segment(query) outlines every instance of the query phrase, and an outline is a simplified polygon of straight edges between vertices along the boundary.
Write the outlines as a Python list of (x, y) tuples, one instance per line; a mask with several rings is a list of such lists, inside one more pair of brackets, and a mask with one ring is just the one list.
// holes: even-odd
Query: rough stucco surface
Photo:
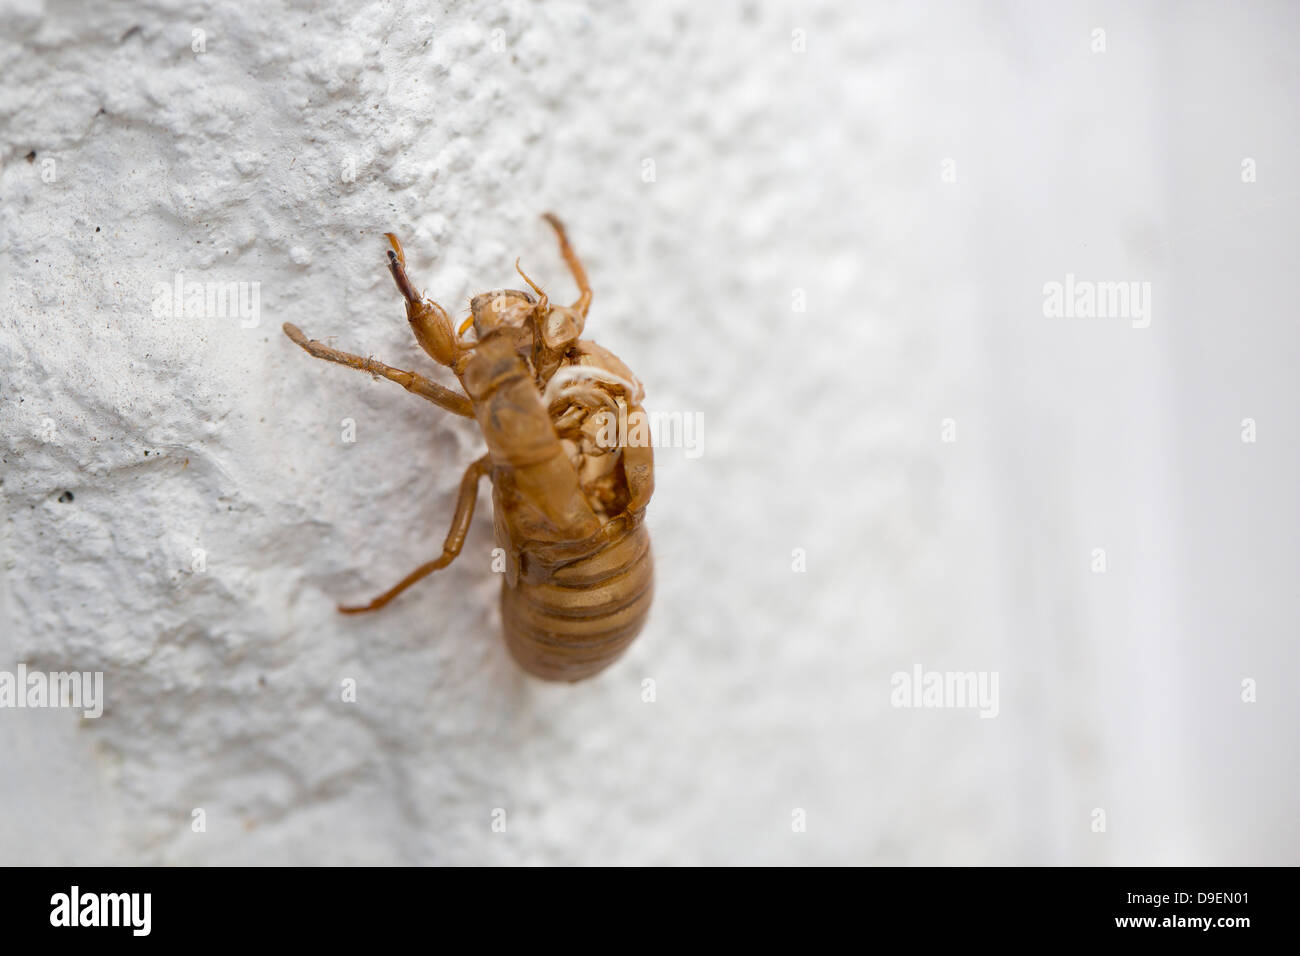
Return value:
[[(0, 219), (5, 295), (0, 327), (3, 606), (0, 669), (103, 670), (108, 703), (99, 721), (61, 710), (0, 710), (0, 861), (68, 863), (1296, 863), (1296, 556), (1295, 221), (1295, 11), (1253, 4), (1198, 21), (1161, 6), (1127, 11), (755, 4), (295, 4), (249, 16), (240, 4), (8, 5), (0, 48)], [(704, 454), (660, 448), (651, 517), (659, 585), (651, 624), (623, 662), (587, 684), (550, 687), (520, 674), (500, 643), (486, 493), (460, 560), (376, 617), (340, 618), (333, 600), (369, 597), (439, 551), (462, 470), (482, 449), (476, 430), (389, 384), (307, 358), (279, 333), (280, 322), (446, 382), (414, 346), (384, 265), (382, 231), (402, 236), (416, 283), (462, 316), (470, 294), (514, 283), (513, 259), (562, 300), (574, 290), (538, 213), (564, 216), (597, 290), (587, 333), (629, 361), (656, 408), (704, 413)], [(1067, 273), (1155, 283), (1153, 324), (1043, 318), (1042, 285)], [(1000, 715), (891, 708), (890, 674), (915, 666), (1000, 673)], [(260, 320), (154, 317), (153, 288), (176, 278), (260, 283)], [(1241, 157), (1258, 158), (1260, 182), (1240, 183)], [(1261, 422), (1258, 445), (1237, 438), (1245, 416)], [(1244, 677), (1260, 679), (1259, 703), (1240, 703)], [(1108, 549), (1107, 575), (1089, 572), (1092, 548)], [(1089, 52), (1094, 27), (1107, 28), (1107, 53)], [(1209, 65), (1194, 55), (1213, 36), (1220, 52)], [(1089, 830), (1096, 807), (1107, 809), (1107, 833)]]

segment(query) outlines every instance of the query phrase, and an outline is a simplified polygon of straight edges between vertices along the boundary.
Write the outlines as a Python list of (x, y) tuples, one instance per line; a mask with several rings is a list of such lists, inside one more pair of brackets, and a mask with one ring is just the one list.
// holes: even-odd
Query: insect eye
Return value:
[(541, 334), (543, 342), (547, 348), (556, 349), (576, 341), (581, 332), (577, 318), (571, 309), (565, 308), (556, 308), (551, 310), (541, 325)]

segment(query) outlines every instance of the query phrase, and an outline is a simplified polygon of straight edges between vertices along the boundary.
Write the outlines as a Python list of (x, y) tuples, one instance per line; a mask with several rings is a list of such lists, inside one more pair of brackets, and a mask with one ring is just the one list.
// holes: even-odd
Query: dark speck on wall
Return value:
[(71, 503), (74, 499), (74, 494), (70, 491), (66, 490), (59, 496), (58, 501), (61, 503)]

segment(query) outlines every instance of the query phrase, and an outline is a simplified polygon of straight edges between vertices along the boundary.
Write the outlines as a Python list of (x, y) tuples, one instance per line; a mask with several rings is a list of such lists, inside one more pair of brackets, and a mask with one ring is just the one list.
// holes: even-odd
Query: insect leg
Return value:
[(361, 613), (380, 609), (409, 587), (435, 571), (449, 566), (460, 553), (470, 525), (476, 502), (479, 480), (491, 471), (491, 460), (488, 454), (471, 464), (463, 476), (453, 520), (444, 543), (442, 554), (435, 560), (425, 563), (402, 579), (397, 585), (366, 604), (358, 606), (339, 606), (338, 611), (347, 614)]
[(561, 253), (571, 272), (580, 291), (579, 299), (572, 305), (585, 319), (592, 299), (592, 291), (584, 268), (570, 244), (564, 227), (558, 218), (552, 213), (546, 213), (542, 216), (554, 229), (559, 240)]
[(334, 349), (316, 340), (309, 340), (299, 328), (286, 322), (282, 328), (288, 337), (314, 357), (364, 371), (398, 383), (407, 390), (445, 409), (461, 416), (474, 417), (472, 403), (467, 397), (415, 373), (394, 368), (372, 359)]
[(455, 331), (451, 318), (442, 307), (419, 294), (407, 276), (404, 252), (398, 238), (393, 233), (385, 233), (391, 247), (388, 253), (389, 269), (399, 290), (406, 302), (407, 317), (413, 332), (422, 348), (436, 361), (443, 365), (452, 366), (467, 351), (467, 347), (458, 341), (459, 333)]

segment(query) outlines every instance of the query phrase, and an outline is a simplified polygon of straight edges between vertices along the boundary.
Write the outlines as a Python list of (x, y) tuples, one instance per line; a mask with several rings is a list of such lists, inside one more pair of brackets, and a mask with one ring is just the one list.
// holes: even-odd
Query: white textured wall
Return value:
[[(2, 601), (0, 669), (104, 670), (109, 704), (97, 722), (63, 710), (0, 710), (0, 862), (1297, 863), (1297, 509), (1295, 8), (1287, 5), (1072, 4), (1053, 12), (1003, 5), (294, 3), (251, 16), (240, 3), (5, 4), (0, 55)], [(651, 518), (660, 584), (651, 624), (625, 660), (592, 682), (550, 687), (520, 675), (500, 643), (486, 493), (461, 560), (375, 617), (341, 618), (332, 600), (369, 597), (439, 550), (462, 469), (482, 448), (474, 427), (381, 382), (307, 358), (278, 332), (282, 320), (397, 365), (427, 371), (384, 266), (383, 230), (402, 235), (416, 282), (461, 315), (471, 293), (511, 284), (513, 258), (562, 299), (573, 289), (538, 213), (563, 215), (597, 289), (588, 331), (643, 377), (652, 407), (705, 413), (704, 456), (661, 448)], [(1043, 318), (1042, 285), (1066, 274), (1154, 283), (1152, 324)], [(914, 666), (1000, 673), (1000, 715), (891, 709), (889, 675)], [(153, 316), (152, 288), (180, 274), (190, 280), (260, 282), (260, 323)], [(1259, 680), (1259, 702), (1239, 701), (1243, 677)], [(1258, 443), (1239, 441), (1241, 418), (1258, 420)], [(1108, 573), (1090, 573), (1092, 548), (1107, 548)], [(1258, 182), (1240, 182), (1241, 158), (1257, 159)], [(807, 573), (791, 573), (791, 549), (807, 549)], [(1090, 832), (1094, 807), (1107, 810), (1107, 833)], [(207, 811), (207, 833), (190, 831), (192, 809)], [(339, 700), (344, 679), (358, 681), (357, 703)]]

